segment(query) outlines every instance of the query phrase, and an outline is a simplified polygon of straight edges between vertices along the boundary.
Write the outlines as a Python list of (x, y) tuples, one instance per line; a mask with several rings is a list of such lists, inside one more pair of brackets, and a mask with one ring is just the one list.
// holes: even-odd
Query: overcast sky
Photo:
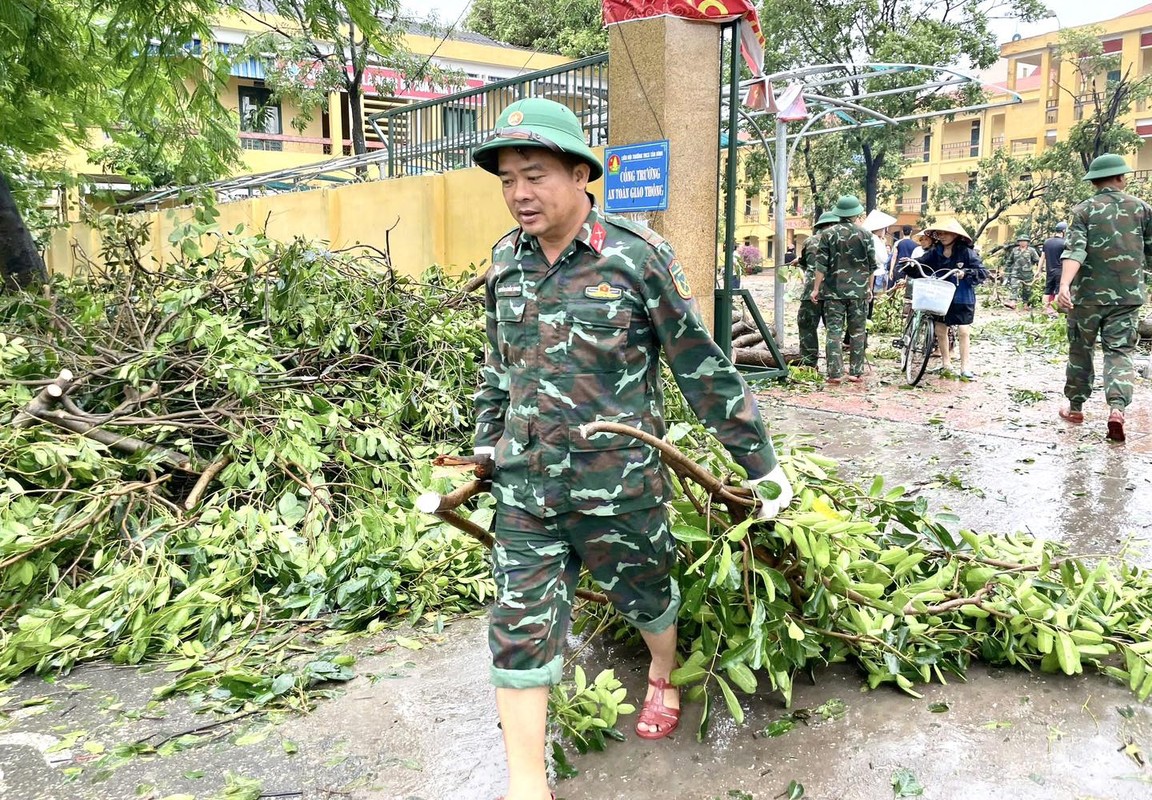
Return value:
[[(1060, 27), (1083, 25), (1116, 16), (1146, 4), (1149, 0), (1097, 0), (1047, 0), (1046, 4), (1056, 16), (1034, 24), (1020, 24), (1010, 20), (1004, 20), (997, 24), (1001, 41), (1008, 41), (1016, 32), (1025, 37), (1055, 30)], [(464, 12), (471, 0), (401, 0), (404, 7), (411, 12), (420, 15), (435, 13), (443, 23), (452, 23)]]

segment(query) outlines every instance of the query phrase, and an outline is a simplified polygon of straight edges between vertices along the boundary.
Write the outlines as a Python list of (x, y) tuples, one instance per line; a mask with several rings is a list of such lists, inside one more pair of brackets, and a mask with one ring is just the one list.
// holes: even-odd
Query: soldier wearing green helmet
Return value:
[(1064, 251), (1057, 304), (1068, 313), (1069, 350), (1065, 390), (1070, 405), (1059, 410), (1059, 417), (1075, 425), (1084, 422), (1083, 404), (1091, 394), (1094, 378), (1093, 353), (1098, 337), (1103, 351), (1103, 378), (1105, 397), (1110, 410), (1107, 425), (1107, 439), (1118, 442), (1125, 441), (1125, 410), (1131, 402), (1135, 376), (1132, 359), (1138, 337), (1137, 326), (1139, 311), (1146, 299), (1145, 275), (1152, 252), (1152, 205), (1123, 191), (1130, 168), (1120, 154), (1103, 154), (1092, 161), (1084, 178), (1095, 186), (1097, 194), (1073, 208)]
[(864, 213), (864, 208), (855, 196), (844, 195), (830, 212), (838, 219), (821, 233), (815, 261), (815, 279), (810, 297), (813, 303), (822, 302), (826, 332), (826, 360), (827, 378), (830, 385), (839, 385), (843, 377), (842, 343), (846, 329), (850, 348), (849, 382), (861, 382), (865, 364), (867, 302), (871, 296), (871, 276), (876, 263), (874, 239), (871, 234), (855, 224), (854, 220)]
[(815, 262), (820, 240), (820, 232), (828, 226), (837, 222), (841, 218), (830, 212), (825, 212), (815, 222), (812, 235), (805, 240), (797, 263), (803, 274), (804, 280), (797, 316), (799, 347), (799, 365), (817, 368), (819, 350), (818, 329), (822, 316), (822, 305), (811, 298), (815, 277)]
[(651, 653), (648, 694), (636, 726), (637, 736), (655, 740), (675, 731), (679, 721), (679, 695), (669, 676), (676, 663), (678, 590), (671, 573), (676, 555), (665, 504), (672, 496), (672, 486), (654, 447), (620, 434), (586, 432), (587, 424), (604, 420), (625, 423), (660, 438), (665, 434), (661, 379), (661, 351), (689, 405), (757, 484), (776, 484), (781, 494), (760, 504), (758, 516), (769, 519), (792, 500), (792, 487), (777, 459), (752, 393), (703, 325), (685, 273), (668, 243), (649, 229), (598, 209), (586, 186), (604, 172), (571, 109), (552, 101), (529, 97), (504, 109), (491, 135), (474, 152), (475, 163), (500, 178), (504, 199), (518, 226), (495, 244), (485, 290), (487, 350), (476, 400), (476, 451), (493, 456), (496, 506), (493, 559), (496, 594), (490, 625), (491, 671), (509, 767), (508, 800), (546, 800), (550, 797), (545, 764), (546, 711), (550, 686), (559, 682), (573, 595), (582, 563), (621, 613), (639, 630)]

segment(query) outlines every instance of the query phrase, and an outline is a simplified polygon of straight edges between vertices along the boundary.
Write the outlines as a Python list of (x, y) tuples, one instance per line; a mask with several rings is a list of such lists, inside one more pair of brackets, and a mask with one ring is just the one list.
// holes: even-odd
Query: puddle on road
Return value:
[(820, 452), (841, 462), (843, 476), (866, 481), (881, 473), (889, 485), (901, 485), (928, 498), (931, 510), (955, 512), (964, 527), (979, 531), (1000, 533), (1026, 531), (1038, 537), (1060, 541), (1074, 554), (1118, 553), (1130, 541), (1129, 558), (1137, 563), (1152, 564), (1148, 545), (1152, 523), (1152, 460), (1114, 447), (1090, 445), (1073, 447), (950, 429), (940, 426), (871, 419), (773, 404), (769, 412), (774, 429), (795, 432), (797, 441), (816, 446)]

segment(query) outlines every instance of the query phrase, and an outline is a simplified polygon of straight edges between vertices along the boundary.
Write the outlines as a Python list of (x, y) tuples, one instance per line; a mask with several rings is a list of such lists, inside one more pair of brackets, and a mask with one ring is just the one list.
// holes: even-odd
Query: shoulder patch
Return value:
[(692, 298), (691, 288), (678, 257), (670, 262), (667, 267), (677, 292), (681, 298), (686, 300)]

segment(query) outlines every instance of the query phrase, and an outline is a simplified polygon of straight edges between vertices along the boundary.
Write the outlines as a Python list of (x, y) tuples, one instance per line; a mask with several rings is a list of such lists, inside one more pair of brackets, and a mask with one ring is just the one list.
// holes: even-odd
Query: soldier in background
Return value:
[(822, 305), (813, 299), (816, 255), (819, 244), (819, 234), (828, 225), (839, 221), (838, 217), (830, 212), (824, 212), (814, 224), (813, 233), (803, 244), (800, 256), (797, 262), (804, 275), (804, 282), (797, 313), (798, 334), (800, 355), (798, 365), (816, 368), (818, 363), (819, 347), (818, 328), (822, 318)]
[(1029, 236), (1021, 234), (1017, 239), (1017, 246), (1007, 251), (1005, 255), (1005, 282), (1009, 290), (1009, 296), (1027, 305), (1031, 305), (1031, 288), (1035, 277), (1034, 268), (1041, 258), (1035, 249), (1031, 246)]
[(846, 195), (840, 198), (831, 212), (839, 220), (822, 231), (816, 255), (815, 277), (810, 298), (814, 303), (822, 303), (826, 330), (826, 366), (829, 385), (840, 385), (843, 375), (842, 342), (847, 332), (850, 349), (849, 382), (860, 382), (864, 371), (866, 339), (866, 307), (871, 295), (871, 278), (876, 261), (872, 235), (853, 222), (865, 211), (856, 196)]
[(601, 212), (586, 189), (603, 171), (571, 109), (552, 101), (531, 97), (511, 104), (500, 115), (494, 133), (473, 152), (477, 164), (500, 178), (507, 206), (518, 225), (495, 245), (485, 291), (487, 351), (476, 401), (476, 451), (494, 456), (493, 493), (497, 502), (492, 559), (497, 594), (490, 621), (491, 670), (509, 767), (508, 800), (546, 800), (551, 797), (545, 769), (546, 717), (550, 687), (559, 682), (574, 590), (582, 563), (621, 613), (638, 629), (651, 654), (647, 696), (635, 730), (639, 737), (657, 740), (677, 730), (680, 697), (669, 676), (676, 663), (678, 588), (670, 573), (676, 557), (665, 504), (672, 496), (672, 485), (655, 449), (628, 436), (586, 432), (586, 424), (603, 420), (623, 422), (660, 438), (665, 434), (660, 361), (661, 350), (687, 402), (758, 486), (779, 496), (762, 501), (757, 515), (769, 519), (792, 500), (792, 492), (760, 416), (755, 396), (702, 324), (686, 275), (670, 246), (655, 233), (624, 218)]
[(1071, 423), (1083, 423), (1083, 404), (1091, 394), (1094, 377), (1093, 352), (1098, 337), (1103, 351), (1103, 379), (1105, 395), (1110, 411), (1107, 426), (1107, 439), (1124, 442), (1124, 411), (1131, 402), (1135, 376), (1131, 357), (1138, 339), (1137, 327), (1139, 311), (1146, 299), (1145, 272), (1152, 257), (1152, 205), (1124, 192), (1127, 174), (1132, 171), (1120, 155), (1103, 154), (1092, 161), (1084, 179), (1092, 182), (1098, 193), (1072, 209), (1057, 299), (1058, 305), (1068, 312), (1069, 351), (1065, 390), (1070, 405), (1059, 412), (1060, 417)]
[(1046, 313), (1055, 314), (1053, 307), (1058, 290), (1062, 269), (1062, 256), (1066, 242), (1064, 237), (1068, 226), (1066, 222), (1060, 221), (1054, 226), (1052, 236), (1045, 240), (1042, 246), (1041, 263), (1046, 278), (1043, 301)]

